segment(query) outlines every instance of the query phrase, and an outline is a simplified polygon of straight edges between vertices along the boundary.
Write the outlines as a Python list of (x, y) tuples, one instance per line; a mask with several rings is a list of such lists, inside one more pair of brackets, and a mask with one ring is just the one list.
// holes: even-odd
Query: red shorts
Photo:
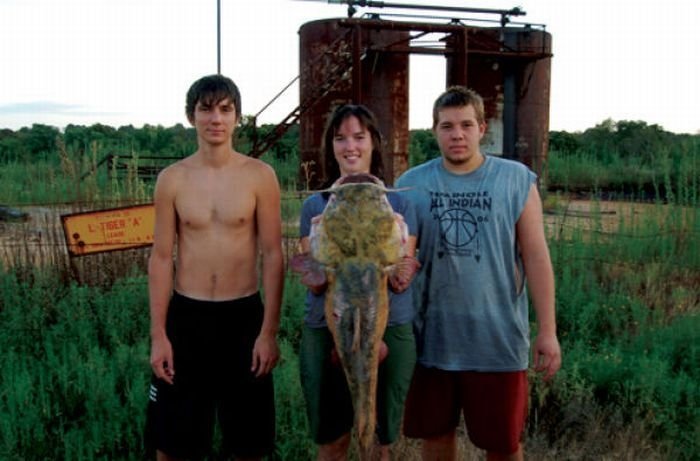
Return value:
[(432, 438), (444, 435), (454, 430), (458, 425), (461, 411), (463, 412), (466, 426), (470, 440), (479, 448), (496, 453), (511, 454), (518, 450), (526, 419), (528, 408), (528, 387), (526, 371), (498, 372), (446, 371), (417, 365), (415, 371), (407, 399), (404, 420), (404, 432), (407, 437), (418, 438)]

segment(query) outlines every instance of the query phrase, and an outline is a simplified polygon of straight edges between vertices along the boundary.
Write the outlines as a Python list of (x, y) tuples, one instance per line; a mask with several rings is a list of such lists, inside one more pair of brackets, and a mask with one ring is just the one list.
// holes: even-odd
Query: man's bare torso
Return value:
[(224, 165), (216, 168), (206, 165), (194, 158), (188, 158), (175, 165), (177, 181), (174, 205), (177, 219), (177, 253), (175, 273), (175, 289), (182, 294), (196, 299), (211, 300), (228, 300), (246, 296), (258, 291), (257, 257), (258, 253), (256, 223), (256, 166), (255, 161), (236, 154)]

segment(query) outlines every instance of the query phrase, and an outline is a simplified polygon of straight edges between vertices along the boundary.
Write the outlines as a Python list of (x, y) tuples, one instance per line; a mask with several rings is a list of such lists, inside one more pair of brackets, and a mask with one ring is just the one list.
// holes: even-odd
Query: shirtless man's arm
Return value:
[(281, 225), (280, 192), (278, 182), (273, 169), (266, 164), (261, 164), (257, 192), (257, 201), (255, 210), (258, 241), (262, 257), (262, 282), (264, 293), (264, 318), (260, 333), (254, 345), (252, 361), (252, 371), (258, 376), (269, 373), (274, 367), (279, 357), (279, 351), (276, 339), (279, 323), (283, 281), (283, 261), (281, 243)]
[(156, 376), (172, 385), (175, 372), (173, 364), (173, 356), (171, 344), (167, 336), (165, 327), (169, 300), (171, 295), (173, 283), (173, 252), (176, 236), (175, 185), (174, 167), (169, 167), (160, 174), (157, 181), (154, 195), (155, 217), (154, 242), (151, 252), (148, 269), (149, 281), (149, 292), (151, 323), (151, 366)]

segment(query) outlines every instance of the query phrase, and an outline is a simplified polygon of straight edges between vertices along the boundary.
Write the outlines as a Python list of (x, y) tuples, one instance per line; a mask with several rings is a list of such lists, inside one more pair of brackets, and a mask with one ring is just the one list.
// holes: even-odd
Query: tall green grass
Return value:
[[(564, 363), (554, 383), (546, 386), (533, 376), (526, 450), (530, 459), (700, 459), (700, 305), (699, 170), (697, 145), (684, 155), (660, 153), (658, 165), (649, 170), (654, 201), (645, 211), (619, 215), (612, 227), (598, 203), (584, 219), (571, 214), (567, 194), (548, 195), (549, 242), (556, 275), (558, 320)], [(27, 235), (39, 225), (47, 258), (34, 259), (27, 244), (16, 247), (4, 242), (0, 260), (0, 459), (132, 460), (148, 458), (141, 440), (149, 380), (148, 307), (145, 271), (146, 249), (68, 259), (60, 243), (55, 220), (42, 221), (4, 225), (7, 233), (11, 226), (25, 226)], [(141, 181), (133, 171), (124, 177), (103, 168), (76, 185), (76, 179), (100, 158), (99, 149), (82, 158), (58, 145), (55, 157), (47, 156), (28, 165), (12, 162), (0, 165), (0, 203), (18, 205), (81, 201), (76, 207), (97, 207), (108, 201), (150, 200), (151, 183)], [(283, 356), (275, 371), (278, 432), (276, 460), (306, 460), (314, 457), (315, 448), (308, 436), (303, 398), (300, 389), (297, 354), (303, 314), (304, 289), (293, 274), (287, 274), (279, 340)], [(642, 171), (611, 157), (610, 168), (595, 164), (593, 158), (570, 156), (550, 159), (550, 179), (563, 178), (564, 192), (575, 191), (578, 178), (590, 173), (588, 191), (627, 188), (634, 196), (647, 198)], [(296, 159), (292, 156), (266, 159), (272, 164), (285, 191), (282, 204), (287, 257), (295, 252), (298, 214), (304, 195), (298, 192)], [(401, 438), (396, 446), (396, 459), (420, 459), (417, 445)], [(479, 459), (477, 452), (463, 447), (464, 459)], [(219, 455), (216, 443), (210, 459)], [(28, 189), (15, 185), (28, 181)]]
[(147, 300), (139, 277), (126, 278), (105, 290), (73, 285), (65, 286), (51, 272), (37, 273), (25, 280), (11, 273), (1, 275), (0, 354), (3, 365), (0, 377), (0, 459), (131, 459), (141, 451), (140, 436), (145, 402), (147, 350), (144, 334), (147, 330)]
[[(123, 460), (145, 459), (146, 455), (142, 440), (149, 377), (148, 302), (145, 276), (137, 274), (124, 278), (107, 288), (63, 284), (59, 277), (49, 271), (37, 271), (27, 278), (8, 272), (0, 274), (0, 418), (0, 459)], [(310, 459), (314, 446), (306, 435), (306, 422), (299, 380), (297, 355), (302, 309), (299, 299), (302, 290), (290, 279), (287, 284), (280, 342), (282, 361), (275, 370), (278, 432), (276, 459)]]
[(700, 203), (700, 137), (690, 137), (652, 153), (640, 153), (638, 157), (624, 156), (616, 150), (596, 151), (581, 149), (572, 152), (550, 151), (547, 162), (547, 188), (567, 192), (583, 192), (590, 195), (603, 192), (609, 197), (656, 200), (672, 203), (696, 206)]
[[(671, 204), (655, 204), (642, 213), (621, 214), (614, 228), (602, 226), (602, 215), (592, 215), (592, 225), (585, 231), (578, 224), (574, 230), (550, 239), (550, 248), (556, 273), (557, 293), (557, 316), (564, 357), (561, 373), (552, 387), (535, 389), (535, 414), (545, 423), (538, 425), (547, 433), (549, 442), (565, 439), (581, 440), (591, 433), (591, 425), (604, 423), (609, 431), (623, 431), (632, 425), (650, 437), (644, 442), (655, 446), (670, 459), (700, 459), (700, 344), (697, 333), (700, 329), (700, 237), (700, 215), (697, 208)], [(563, 213), (558, 219), (565, 221), (567, 217)], [(560, 229), (567, 223), (558, 223)]]
[(19, 162), (15, 160), (0, 163), (0, 182), (4, 185), (0, 190), (0, 204), (15, 206), (71, 204), (77, 207), (93, 204), (101, 204), (105, 206), (117, 206), (121, 204), (143, 203), (149, 201), (152, 194), (154, 182), (141, 179), (137, 172), (138, 154), (132, 152), (132, 160), (128, 162), (125, 174), (119, 173), (107, 163), (97, 166), (109, 152), (103, 150), (93, 143), (89, 153), (68, 148), (58, 139), (55, 151), (45, 152), (29, 162)]
[[(604, 231), (601, 225), (549, 239), (557, 277), (558, 323), (564, 358), (562, 370), (552, 385), (543, 385), (534, 376), (526, 450), (533, 459), (588, 459), (585, 454), (614, 459), (697, 459), (700, 452), (700, 345), (696, 338), (700, 324), (697, 282), (700, 277), (697, 213), (691, 208), (654, 204), (648, 216), (620, 222), (618, 229)], [(0, 407), (0, 459), (143, 459), (142, 435), (148, 379), (148, 303), (144, 270), (136, 266), (133, 273), (105, 284), (92, 286), (68, 283), (53, 270), (5, 271), (0, 275)], [(280, 339), (283, 358), (277, 369), (278, 444), (274, 459), (312, 459), (315, 448), (309, 438), (299, 381), (297, 353), (303, 313), (304, 289), (294, 275), (287, 274)], [(415, 445), (400, 439), (401, 459), (418, 459)]]

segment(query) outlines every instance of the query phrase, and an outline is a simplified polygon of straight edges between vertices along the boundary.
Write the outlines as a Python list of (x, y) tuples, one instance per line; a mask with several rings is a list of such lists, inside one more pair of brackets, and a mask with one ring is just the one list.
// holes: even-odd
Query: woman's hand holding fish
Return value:
[(301, 275), (301, 283), (307, 287), (313, 294), (318, 295), (326, 291), (328, 283), (325, 271), (321, 265), (312, 258), (311, 254), (307, 252), (296, 255), (291, 259), (290, 264), (293, 271)]

